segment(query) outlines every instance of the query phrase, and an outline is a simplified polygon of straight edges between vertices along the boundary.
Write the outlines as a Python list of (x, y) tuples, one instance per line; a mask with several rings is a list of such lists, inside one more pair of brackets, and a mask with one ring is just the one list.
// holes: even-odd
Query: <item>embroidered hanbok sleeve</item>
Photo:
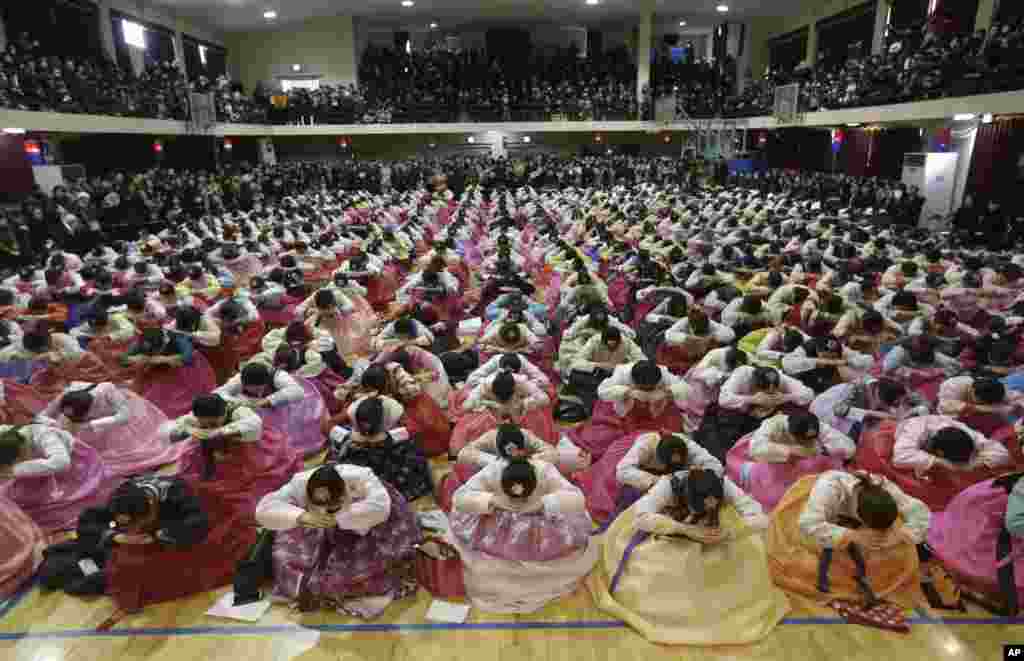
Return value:
[(304, 490), (308, 482), (308, 478), (312, 471), (294, 476), (291, 480), (276, 491), (267, 494), (260, 499), (255, 511), (255, 518), (260, 525), (270, 530), (279, 531), (290, 530), (299, 526), (299, 517), (306, 512), (303, 506), (306, 501)]
[(818, 443), (827, 453), (829, 457), (838, 458), (845, 460), (849, 459), (856, 453), (856, 446), (853, 440), (847, 435), (827, 424), (821, 422), (819, 434)]
[(581, 490), (563, 477), (552, 463), (531, 462), (539, 475), (537, 489), (545, 494), (542, 499), (545, 514), (562, 514), (581, 513), (586, 511), (586, 505), (585, 498)]
[(71, 447), (75, 441), (69, 433), (53, 427), (38, 425), (32, 425), (27, 429), (30, 436), (26, 442), (32, 443), (43, 456), (42, 458), (21, 462), (14, 465), (13, 470), (14, 477), (32, 477), (56, 474), (67, 470), (71, 465)]
[(302, 387), (295, 378), (283, 370), (278, 370), (274, 376), (274, 385), (275, 391), (268, 399), (271, 406), (275, 407), (294, 402), (302, 401), (304, 395), (304, 391)]
[(735, 410), (745, 410), (752, 404), (753, 396), (747, 393), (751, 390), (751, 382), (754, 370), (748, 366), (743, 366), (734, 371), (721, 387), (719, 398), (719, 405), (725, 408)]
[(53, 344), (53, 350), (59, 355), (61, 362), (76, 361), (82, 357), (85, 352), (77, 340), (71, 336), (63, 333), (56, 333), (51, 336), (51, 340)]
[(671, 534), (677, 529), (678, 523), (670, 517), (660, 513), (671, 506), (674, 501), (670, 476), (664, 476), (655, 483), (635, 505), (636, 521), (635, 525), (638, 530), (654, 534)]
[(823, 548), (844, 548), (847, 544), (846, 536), (849, 529), (835, 524), (830, 521), (841, 509), (844, 496), (843, 480), (847, 475), (838, 471), (828, 471), (818, 477), (799, 518), (799, 526), (802, 533), (812, 538)]
[(118, 387), (110, 383), (102, 383), (92, 390), (94, 401), (93, 406), (103, 410), (112, 411), (111, 415), (88, 421), (84, 425), (90, 432), (101, 433), (109, 429), (129, 422), (131, 418), (131, 413), (127, 398)]
[(949, 378), (941, 384), (938, 397), (939, 401), (938, 408), (938, 413), (955, 417), (964, 413), (971, 407), (970, 396), (973, 380), (970, 376)]
[(547, 393), (540, 388), (533, 382), (521, 376), (517, 376), (515, 380), (516, 382), (516, 392), (522, 397), (522, 407), (524, 412), (533, 410), (548, 405), (550, 401)]
[(207, 312), (201, 316), (199, 328), (193, 335), (194, 339), (200, 344), (207, 347), (218, 347), (221, 343), (221, 329), (219, 323)]
[(842, 349), (843, 358), (849, 367), (856, 370), (865, 371), (869, 370), (874, 366), (875, 360), (872, 355), (856, 351), (845, 346)]
[(990, 439), (972, 429), (967, 429), (974, 439), (975, 451), (970, 462), (971, 468), (983, 468), (994, 469), (1009, 465), (1012, 460), (1006, 447), (998, 441)]
[(218, 395), (230, 403), (240, 404), (248, 401), (249, 398), (243, 395), (241, 376), (237, 374), (229, 379), (226, 383), (213, 391), (213, 393)]
[(791, 377), (784, 374), (780, 374), (780, 390), (784, 395), (785, 402), (798, 406), (805, 407), (809, 406), (814, 398), (814, 391), (799, 381)]
[(346, 482), (347, 491), (364, 494), (335, 515), (339, 528), (352, 531), (363, 537), (374, 527), (387, 521), (390, 515), (392, 503), (389, 493), (378, 477), (368, 468), (340, 464), (336, 469)]
[(217, 437), (224, 437), (238, 435), (242, 442), (258, 442), (262, 439), (263, 423), (258, 414), (243, 405), (232, 412), (229, 423), (217, 430)]
[(788, 438), (788, 416), (780, 414), (764, 421), (754, 433), (751, 439), (748, 452), (751, 459), (757, 462), (768, 463), (786, 463), (791, 456), (792, 446), (784, 441)]
[(478, 514), (485, 514), (489, 512), (496, 493), (500, 488), (500, 474), (507, 462), (493, 462), (478, 472), (467, 482), (456, 490), (452, 498), (453, 505), (452, 510), (462, 512)]
[(801, 374), (816, 369), (818, 365), (816, 359), (808, 357), (803, 347), (802, 347), (782, 356), (782, 365), (783, 371), (787, 374)]
[(480, 384), (498, 372), (500, 368), (500, 361), (504, 355), (494, 355), (488, 362), (474, 370), (467, 379), (466, 383), (466, 387), (470, 390), (477, 388)]
[(766, 529), (770, 522), (761, 505), (741, 489), (728, 477), (723, 477), (723, 495), (725, 501), (732, 505), (746, 524), (755, 529)]
[(616, 367), (611, 377), (602, 381), (598, 388), (597, 392), (599, 399), (606, 401), (619, 402), (623, 402), (628, 398), (629, 390), (632, 385), (631, 370), (632, 365), (621, 365)]
[(644, 493), (659, 481), (659, 477), (642, 469), (641, 466), (653, 463), (657, 446), (659, 441), (659, 436), (655, 433), (650, 433), (637, 438), (627, 453), (616, 467), (616, 479), (619, 484), (632, 487)]
[(897, 346), (888, 352), (884, 358), (882, 367), (884, 372), (890, 372), (905, 366), (909, 363), (909, 353), (901, 346)]
[[(897, 468), (914, 471), (917, 475), (922, 475), (928, 472), (934, 465), (938, 458), (922, 449), (932, 432), (938, 429), (937, 424), (932, 418), (918, 418), (905, 422), (897, 428), (892, 455), (892, 463)], [(950, 425), (954, 422), (950, 419)]]

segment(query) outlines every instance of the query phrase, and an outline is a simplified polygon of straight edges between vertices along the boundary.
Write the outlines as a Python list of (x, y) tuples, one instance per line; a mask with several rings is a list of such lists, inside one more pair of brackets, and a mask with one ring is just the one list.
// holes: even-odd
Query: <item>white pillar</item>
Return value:
[(817, 28), (815, 23), (812, 21), (808, 27), (808, 33), (807, 46), (805, 56), (807, 64), (813, 69), (816, 69), (817, 64), (818, 42)]
[(2, 16), (0, 16), (0, 50), (5, 49), (7, 44), (6, 31)]
[(187, 76), (187, 72), (183, 36), (182, 21), (179, 19), (175, 21), (175, 29), (173, 39), (176, 67)]
[(111, 9), (109, 0), (101, 0), (98, 4), (98, 10), (100, 25), (100, 33), (104, 49), (107, 55), (112, 61), (117, 62), (117, 58), (110, 12)]
[(872, 47), (871, 53), (875, 55), (881, 54), (884, 48), (885, 42), (885, 35), (888, 25), (888, 18), (891, 10), (891, 6), (888, 0), (877, 0), (876, 5), (876, 11)]
[[(980, 0), (977, 12), (974, 26), (974, 30), (989, 30), (995, 17), (1000, 0)], [(1004, 1), (1013, 1), (1011, 0), (1001, 0)]]
[(648, 86), (650, 81), (650, 62), (652, 42), (653, 3), (649, 0), (643, 3), (640, 22), (638, 28), (638, 37), (636, 47), (637, 69), (637, 86), (636, 90), (638, 107), (642, 106), (644, 97), (643, 92), (644, 87)]

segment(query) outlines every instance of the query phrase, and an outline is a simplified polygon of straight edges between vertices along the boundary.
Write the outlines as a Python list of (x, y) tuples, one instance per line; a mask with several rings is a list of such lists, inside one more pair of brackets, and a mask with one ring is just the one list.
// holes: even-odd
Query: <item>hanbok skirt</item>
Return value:
[(112, 374), (99, 357), (91, 352), (84, 352), (78, 360), (68, 361), (56, 364), (47, 364), (33, 373), (29, 381), (43, 396), (50, 400), (60, 396), (68, 385), (74, 382), (99, 383), (111, 381)]
[(0, 378), (6, 379), (20, 383), (28, 383), (34, 373), (47, 367), (46, 361), (36, 360), (17, 359), (4, 362), (0, 362)]
[(433, 479), (429, 464), (422, 451), (412, 441), (382, 443), (371, 445), (351, 444), (342, 455), (335, 454), (333, 450), (328, 454), (327, 460), (346, 463), (371, 469), (377, 477), (395, 488), (410, 502), (433, 492)]
[(885, 476), (909, 495), (922, 501), (934, 512), (942, 511), (961, 492), (972, 485), (996, 477), (1011, 468), (1006, 466), (1000, 469), (980, 469), (954, 472), (938, 469), (929, 471), (925, 476), (918, 476), (913, 470), (896, 468), (892, 463), (893, 448), (896, 438), (897, 423), (887, 420), (875, 428), (862, 433), (854, 461), (855, 468)]
[(251, 512), (237, 507), (237, 501), (223, 499), (197, 485), (192, 484), (210, 519), (210, 530), (204, 541), (187, 548), (173, 548), (154, 545), (114, 545), (107, 567), (107, 592), (122, 610), (133, 611), (149, 604), (171, 601), (231, 584), (238, 563), (245, 558), (256, 539), (258, 530)]
[(502, 510), (486, 514), (463, 512), (453, 509), (450, 515), (452, 533), (466, 549), (508, 561), (533, 562), (555, 561), (571, 556), (588, 545), (593, 523), (585, 512), (566, 514), (553, 514), (542, 511), (536, 512), (517, 512)]
[[(451, 435), (450, 452), (458, 452), (464, 447), (484, 434), (495, 429), (499, 426), (498, 420), (492, 412), (488, 410), (468, 412), (459, 419)], [(559, 434), (549, 406), (545, 406), (530, 410), (514, 423), (534, 434), (543, 441), (552, 445), (557, 445)]]
[(143, 368), (132, 389), (147, 400), (153, 403), (170, 419), (175, 419), (191, 412), (193, 399), (198, 395), (211, 393), (217, 386), (214, 371), (204, 355), (199, 352), (193, 352), (191, 364), (176, 368), (161, 366)]
[(43, 533), (33, 520), (16, 504), (5, 498), (0, 498), (0, 599), (7, 599), (20, 589), (34, 573), (42, 562), (46, 541)]
[[(818, 477), (813, 475), (803, 477), (787, 491), (773, 513), (767, 537), (768, 562), (774, 582), (781, 588), (808, 597), (824, 601), (837, 600), (862, 601), (863, 595), (856, 582), (856, 567), (848, 552), (835, 552), (830, 567), (829, 582), (830, 592), (826, 594), (818, 591), (819, 562), (822, 549), (814, 539), (804, 534), (800, 529), (799, 520)], [(913, 544), (905, 543), (898, 546), (864, 554), (867, 578), (875, 594), (880, 597), (904, 606), (913, 606), (920, 602), (920, 576), (917, 550)]]
[(96, 431), (85, 428), (77, 433), (77, 438), (97, 450), (113, 476), (126, 477), (139, 474), (177, 461), (188, 447), (182, 444), (170, 444), (160, 432), (160, 428), (168, 421), (168, 417), (153, 403), (134, 393), (126, 391), (122, 393), (127, 400), (128, 422)]
[(404, 402), (404, 424), (407, 429), (414, 437), (417, 444), (427, 457), (447, 455), (452, 435), (452, 429), (448, 417), (433, 398), (425, 392), (421, 392), (413, 398)]
[[(943, 512), (933, 513), (929, 526), (928, 542), (935, 554), (958, 581), (973, 591), (998, 599), (1001, 595), (997, 577), (997, 542), (1004, 525), (1008, 499), (1008, 491), (989, 480), (971, 486), (955, 497)], [(1024, 555), (1017, 555), (1013, 563), (1018, 598), (1024, 600)], [(1017, 552), (1022, 542), (1019, 538), (1012, 538), (1012, 553)]]
[(478, 515), (456, 513), (451, 516), (452, 526), (448, 541), (457, 548), (463, 561), (467, 596), (475, 607), (487, 612), (502, 613), (528, 613), (538, 610), (551, 601), (573, 592), (598, 560), (598, 545), (589, 538), (590, 520), (585, 513), (552, 516), (509, 512), (496, 515)]
[(71, 455), (71, 465), (63, 472), (35, 477), (19, 477), (0, 484), (0, 496), (13, 501), (47, 534), (76, 528), (80, 513), (90, 507), (104, 506), (119, 482), (111, 476), (109, 470), (96, 450), (84, 442), (76, 441), (73, 445)]
[(753, 365), (772, 367), (777, 369), (781, 369), (781, 360), (767, 360), (757, 357), (758, 348), (763, 340), (772, 330), (768, 328), (765, 328), (750, 332), (742, 338), (738, 344), (738, 348), (742, 351), (747, 354), (749, 362)]
[[(339, 387), (345, 384), (346, 380), (329, 368), (324, 368), (318, 376), (314, 377), (306, 377), (315, 387), (322, 398), (330, 416), (335, 416), (344, 411), (343, 401), (337, 399), (335, 392)], [(297, 379), (301, 376), (297, 371), (291, 375)]]
[(655, 354), (655, 362), (664, 367), (674, 374), (679, 375), (683, 375), (687, 373), (691, 367), (698, 363), (704, 357), (695, 354), (686, 347), (674, 345), (663, 342), (657, 347)]
[(3, 392), (3, 404), (0, 408), (0, 425), (22, 425), (29, 424), (39, 412), (46, 408), (48, 400), (32, 386), (22, 385), (13, 381), (3, 380), (2, 386)]
[[(748, 644), (761, 640), (774, 630), (790, 610), (790, 603), (784, 592), (774, 585), (767, 564), (765, 544), (761, 536), (746, 534), (733, 541), (708, 546), (686, 539), (637, 535), (635, 507), (619, 516), (604, 535), (597, 567), (585, 581), (598, 608), (624, 621), (649, 641), (662, 644), (710, 646)], [(731, 507), (722, 509), (723, 527), (739, 517)]]
[(397, 599), (416, 592), (413, 564), (416, 552), (415, 546), (421, 542), (422, 536), (415, 513), (399, 492), (389, 484), (385, 484), (391, 499), (391, 510), (387, 520), (373, 527), (364, 535), (337, 528), (326, 530), (297, 527), (277, 534), (273, 549), (274, 584), (273, 598), (286, 601), (296, 601), (304, 584), (307, 590), (322, 601), (337, 607), (344, 607), (345, 602), (366, 597), (388, 596)]
[(292, 448), (307, 458), (315, 455), (322, 451), (326, 440), (323, 430), (328, 413), (323, 399), (313, 381), (299, 376), (294, 376), (303, 389), (304, 394), (301, 400), (270, 408), (260, 408), (256, 410), (266, 426), (275, 429), (283, 434)]
[(746, 493), (763, 506), (766, 512), (771, 512), (789, 488), (803, 476), (812, 475), (831, 470), (842, 470), (844, 463), (842, 459), (822, 455), (781, 463), (772, 463), (753, 461), (749, 455), (749, 446), (753, 435), (748, 435), (729, 450), (726, 459), (727, 476)]
[(261, 322), (267, 327), (277, 328), (278, 327), (284, 327), (296, 319), (296, 310), (303, 300), (285, 295), (280, 300), (281, 306), (272, 308), (264, 307), (259, 308)]
[(670, 401), (666, 402), (663, 410), (658, 416), (653, 415), (647, 403), (635, 402), (627, 415), (619, 417), (612, 402), (598, 401), (595, 405), (591, 419), (584, 424), (567, 431), (567, 434), (574, 443), (588, 452), (597, 459), (604, 455), (611, 445), (625, 436), (638, 432), (655, 432), (678, 433), (683, 431), (684, 423), (682, 412)]
[(93, 338), (88, 343), (87, 350), (101, 359), (109, 374), (108, 381), (117, 385), (131, 388), (138, 371), (136, 366), (124, 366), (119, 362), (134, 342), (130, 340), (125, 342), (114, 342), (107, 338)]
[[(640, 494), (637, 490), (620, 484), (616, 476), (617, 467), (639, 438), (647, 433), (642, 432), (627, 435), (612, 443), (599, 461), (595, 462), (586, 470), (575, 475), (575, 483), (584, 493), (588, 510), (594, 521), (604, 525), (629, 506), (623, 507), (628, 499), (630, 506)], [(623, 492), (630, 491), (631, 499), (624, 498)]]
[(257, 505), (263, 496), (278, 489), (289, 481), (293, 475), (303, 470), (304, 463), (300, 452), (292, 447), (285, 436), (276, 430), (265, 428), (260, 442), (230, 444), (225, 457), (216, 461), (212, 480), (202, 480), (206, 462), (199, 444), (186, 441), (189, 446), (179, 465), (179, 476), (190, 482), (198, 493), (245, 513), (251, 521)]
[(871, 375), (877, 378), (884, 378), (891, 379), (900, 383), (910, 390), (918, 392), (929, 402), (933, 404), (937, 401), (940, 385), (948, 378), (946, 372), (941, 368), (936, 367), (926, 368), (903, 367), (890, 371), (882, 371), (880, 366), (876, 365), (871, 371)]

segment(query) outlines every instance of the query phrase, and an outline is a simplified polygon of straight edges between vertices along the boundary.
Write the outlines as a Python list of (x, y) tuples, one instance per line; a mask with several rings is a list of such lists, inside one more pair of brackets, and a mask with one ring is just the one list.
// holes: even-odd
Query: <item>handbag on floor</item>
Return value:
[(272, 530), (262, 529), (247, 556), (237, 564), (233, 583), (234, 595), (234, 606), (240, 606), (260, 601), (263, 597), (260, 587), (267, 581), (273, 578), (273, 567), (272, 554), (274, 538), (274, 534)]
[(456, 548), (437, 536), (428, 536), (424, 542), (416, 547), (417, 553), (414, 562), (417, 582), (435, 597), (443, 599), (463, 599), (466, 595), (465, 583), (463, 573), (463, 563)]

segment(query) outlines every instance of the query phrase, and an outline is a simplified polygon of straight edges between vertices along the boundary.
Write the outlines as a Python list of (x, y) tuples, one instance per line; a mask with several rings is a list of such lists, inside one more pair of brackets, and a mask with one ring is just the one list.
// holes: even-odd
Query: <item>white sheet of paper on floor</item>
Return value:
[(425, 616), (427, 620), (438, 622), (453, 623), (464, 623), (468, 617), (471, 607), (469, 604), (457, 604), (439, 600), (432, 601), (432, 603)]
[(218, 600), (206, 614), (211, 616), (250, 622), (257, 622), (263, 617), (271, 605), (269, 599), (240, 606), (234, 606), (234, 591), (229, 591)]
[(428, 529), (436, 532), (440, 534), (447, 535), (450, 528), (449, 520), (446, 514), (441, 510), (428, 510), (417, 513), (418, 520), (421, 528)]
[(84, 558), (77, 563), (85, 576), (90, 576), (99, 572), (100, 570), (96, 562), (90, 558)]

